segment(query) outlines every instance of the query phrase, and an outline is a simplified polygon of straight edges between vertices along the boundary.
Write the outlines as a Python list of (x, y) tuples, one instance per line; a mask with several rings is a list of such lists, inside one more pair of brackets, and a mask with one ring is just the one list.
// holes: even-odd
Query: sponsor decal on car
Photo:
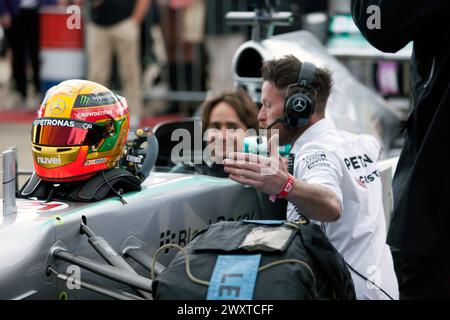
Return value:
[[(167, 244), (172, 243), (176, 244), (182, 247), (186, 246), (193, 238), (195, 235), (201, 228), (186, 227), (185, 229), (175, 230), (172, 229), (164, 230), (160, 233), (160, 247)], [(228, 217), (222, 216), (218, 216), (209, 220), (207, 225), (223, 221), (233, 221), (250, 220), (254, 220), (256, 215), (256, 211), (246, 212), (247, 213), (240, 214), (235, 218), (230, 216)], [(170, 248), (166, 248), (164, 251), (164, 254), (168, 254), (170, 252)]]

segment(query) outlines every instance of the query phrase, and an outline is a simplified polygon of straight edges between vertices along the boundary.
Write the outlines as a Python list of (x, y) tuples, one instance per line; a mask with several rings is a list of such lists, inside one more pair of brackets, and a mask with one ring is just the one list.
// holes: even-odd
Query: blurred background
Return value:
[[(134, 115), (132, 126), (153, 126), (161, 121), (185, 118), (199, 113), (198, 108), (206, 98), (234, 86), (232, 64), (233, 54), (240, 45), (251, 38), (251, 31), (249, 26), (229, 26), (224, 19), (226, 13), (232, 11), (253, 11), (261, 2), (254, 0), (17, 0), (0, 0), (0, 152), (14, 144), (18, 147), (19, 169), (32, 170), (31, 152), (29, 147), (31, 122), (47, 89), (65, 79), (84, 78), (99, 82), (125, 96)], [(328, 53), (339, 59), (358, 80), (382, 96), (393, 110), (405, 119), (410, 107), (409, 67), (410, 45), (395, 55), (380, 53), (370, 46), (355, 27), (350, 14), (350, 0), (269, 0), (275, 11), (291, 11), (297, 19), (291, 27), (275, 27), (274, 35), (303, 29), (312, 32), (326, 48)], [(396, 143), (401, 146), (401, 138)]]

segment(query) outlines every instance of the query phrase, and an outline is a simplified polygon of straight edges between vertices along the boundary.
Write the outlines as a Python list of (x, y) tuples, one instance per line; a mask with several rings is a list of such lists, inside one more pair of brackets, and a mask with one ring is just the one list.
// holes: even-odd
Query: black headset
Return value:
[[(304, 128), (309, 122), (310, 117), (314, 112), (317, 95), (317, 89), (312, 86), (312, 83), (316, 73), (316, 67), (314, 64), (307, 62), (303, 62), (300, 69), (297, 83), (289, 85), (286, 92), (286, 96), (284, 108), (284, 117), (283, 122), (289, 126), (295, 128)], [(297, 92), (291, 95), (289, 93), (292, 88), (298, 88)]]

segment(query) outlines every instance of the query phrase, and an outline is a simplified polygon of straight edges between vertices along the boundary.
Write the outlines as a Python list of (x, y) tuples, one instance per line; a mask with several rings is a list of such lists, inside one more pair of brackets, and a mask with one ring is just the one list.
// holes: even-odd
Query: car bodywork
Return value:
[[(162, 244), (173, 243), (183, 246), (191, 239), (195, 231), (210, 223), (226, 220), (283, 218), (284, 212), (280, 211), (262, 195), (253, 189), (236, 183), (226, 178), (222, 178), (194, 175), (155, 172), (142, 184), (142, 191), (125, 194), (126, 205), (114, 197), (97, 203), (76, 203), (60, 201), (49, 202), (21, 199), (17, 199), (17, 213), (0, 218), (0, 299), (21, 299), (26, 298), (39, 299), (74, 298), (78, 299), (101, 298), (101, 296), (88, 290), (68, 290), (66, 283), (58, 280), (52, 275), (46, 276), (46, 269), (49, 264), (59, 272), (66, 273), (69, 264), (56, 259), (52, 255), (51, 250), (55, 245), (69, 251), (94, 260), (99, 260), (99, 256), (80, 233), (80, 224), (82, 218), (117, 251), (122, 255), (131, 246), (140, 248), (151, 256)], [(127, 287), (82, 269), (80, 276), (82, 281), (95, 282), (103, 286), (123, 289)], [(165, 266), (173, 257), (175, 251), (171, 249), (164, 252), (159, 261)], [(129, 258), (129, 263), (141, 274), (148, 278), (150, 273)]]

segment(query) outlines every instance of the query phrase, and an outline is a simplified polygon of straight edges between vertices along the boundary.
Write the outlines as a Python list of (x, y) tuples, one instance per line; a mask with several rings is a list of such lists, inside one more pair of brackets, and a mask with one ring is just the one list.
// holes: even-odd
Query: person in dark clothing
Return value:
[[(448, 21), (450, 14), (450, 7), (447, 0), (351, 0), (352, 12), (355, 23), (369, 42), (378, 49), (387, 52), (396, 52), (412, 41), (414, 46), (410, 69), (412, 89), (412, 110), (406, 123), (406, 133), (405, 142), (393, 181), (394, 199), (394, 210), (387, 240), (396, 254), (396, 267), (401, 299), (435, 299), (450, 298), (450, 233), (448, 229), (450, 222), (450, 204), (447, 200), (450, 193), (450, 171), (446, 169), (444, 164), (450, 120), (450, 25)], [(368, 19), (379, 11), (380, 28), (374, 28)], [(373, 5), (378, 6), (379, 10), (367, 9)]]
[(40, 84), (39, 44), (39, 15), (38, 11), (41, 0), (31, 0), (27, 1), (19, 0), (2, 0), (0, 3), (0, 20), (1, 24), (5, 30), (5, 35), (12, 52), (12, 75), (16, 91), (20, 94), (24, 100), (27, 96), (27, 62), (30, 61), (33, 71), (33, 83), (37, 93), (39, 92)]

